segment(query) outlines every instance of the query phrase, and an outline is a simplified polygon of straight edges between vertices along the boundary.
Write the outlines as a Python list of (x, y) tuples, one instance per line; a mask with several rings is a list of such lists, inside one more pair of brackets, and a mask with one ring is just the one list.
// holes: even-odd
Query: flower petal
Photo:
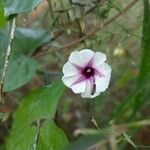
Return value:
[(68, 63), (67, 61), (63, 67), (63, 74), (66, 75), (74, 75), (79, 74), (79, 70), (73, 65), (69, 62)]
[[(95, 79), (92, 78), (92, 80), (90, 79), (86, 81), (86, 91), (83, 93), (81, 95), (82, 98), (93, 98), (99, 95), (100, 95), (101, 91), (100, 92), (99, 88), (97, 84), (96, 86)], [(95, 90), (94, 88), (95, 85)], [(95, 93), (92, 93), (93, 92)]]
[(100, 95), (101, 92), (96, 92), (89, 98), (94, 98)]
[(82, 59), (80, 55), (79, 51), (75, 51), (71, 53), (69, 58), (69, 62), (70, 62), (78, 66), (83, 66)]
[(107, 63), (103, 63), (99, 65), (95, 68), (100, 74), (102, 74), (104, 77), (109, 78), (110, 78), (111, 74), (111, 68)]
[(81, 56), (82, 62), (84, 66), (89, 64), (91, 60), (92, 62), (93, 59), (95, 54), (92, 50), (88, 49), (84, 49), (79, 52)]
[[(111, 71), (111, 67), (107, 64), (103, 62), (106, 60), (106, 55), (100, 52), (93, 52), (92, 50), (88, 49), (84, 49), (80, 51), (76, 51), (72, 52), (69, 58), (69, 61), (65, 64), (63, 68), (63, 72), (64, 76), (63, 75), (62, 79), (65, 85), (73, 90), (73, 92), (77, 94), (81, 93), (81, 97), (86, 98), (93, 98), (99, 95), (99, 94), (107, 89), (110, 81)], [(94, 70), (94, 74), (89, 78), (87, 78), (82, 74), (85, 67), (92, 67)]]
[(66, 75), (68, 76), (63, 76), (62, 79), (63, 83), (68, 87), (70, 87), (73, 83), (77, 81), (79, 77), (79, 75)]
[(73, 91), (73, 92), (77, 94), (82, 93), (84, 93), (86, 89), (86, 81), (85, 80), (83, 81), (79, 82), (81, 83), (74, 84), (70, 87)]
[(95, 55), (93, 61), (93, 65), (91, 66), (95, 67), (103, 63), (104, 63), (104, 62), (106, 59), (106, 55), (100, 52), (95, 52)]
[(86, 80), (86, 88), (85, 92), (81, 94), (81, 97), (84, 98), (90, 98), (92, 95), (91, 94), (94, 87), (94, 79), (90, 79)]
[(96, 89), (96, 93), (99, 92), (104, 92), (108, 87), (110, 80), (110, 78), (101, 77), (97, 75), (95, 75), (95, 81)]

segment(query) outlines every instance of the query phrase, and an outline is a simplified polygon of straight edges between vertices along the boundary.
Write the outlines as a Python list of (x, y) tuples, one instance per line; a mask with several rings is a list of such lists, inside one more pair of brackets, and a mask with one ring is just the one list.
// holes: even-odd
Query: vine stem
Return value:
[(16, 26), (16, 18), (14, 17), (10, 22), (10, 26), (9, 35), (7, 47), (6, 52), (5, 60), (3, 69), (0, 83), (0, 102), (2, 102), (3, 104), (4, 100), (3, 98), (4, 98), (3, 86), (4, 88), (4, 81), (6, 74), (7, 69), (9, 64), (11, 52), (12, 51), (11, 46), (12, 41), (14, 38)]
[(39, 56), (47, 54), (53, 51), (58, 51), (66, 49), (70, 49), (70, 48), (79, 44), (80, 43), (81, 43), (95, 34), (95, 33), (100, 31), (106, 27), (117, 19), (125, 13), (136, 4), (139, 0), (134, 0), (120, 12), (111, 18), (107, 21), (101, 26), (97, 27), (99, 28), (94, 28), (93, 31), (92, 31), (88, 33), (84, 36), (71, 43), (65, 45), (57, 49), (52, 50), (48, 50), (49, 48), (49, 46), (45, 46), (47, 47), (43, 49), (47, 49), (43, 51), (45, 52), (43, 52), (38, 54), (37, 52), (37, 56)]

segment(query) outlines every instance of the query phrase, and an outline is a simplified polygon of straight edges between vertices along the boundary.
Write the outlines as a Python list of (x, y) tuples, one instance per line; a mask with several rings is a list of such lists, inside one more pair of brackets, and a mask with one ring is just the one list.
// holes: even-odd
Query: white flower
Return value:
[(67, 87), (71, 88), (73, 92), (77, 94), (81, 93), (81, 97), (86, 98), (93, 98), (99, 95), (100, 93), (105, 91), (108, 87), (110, 81), (111, 73), (111, 67), (107, 64), (105, 63), (106, 57), (106, 55), (100, 52), (93, 52), (92, 50), (88, 49), (84, 49), (80, 51), (76, 51), (72, 52), (69, 58), (68, 63), (67, 61), (63, 67), (63, 71), (64, 77), (63, 75), (62, 80)]

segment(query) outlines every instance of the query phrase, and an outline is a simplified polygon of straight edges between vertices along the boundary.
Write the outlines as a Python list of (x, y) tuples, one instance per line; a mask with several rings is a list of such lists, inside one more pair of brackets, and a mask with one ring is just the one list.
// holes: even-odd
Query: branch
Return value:
[(51, 18), (54, 19), (54, 14), (53, 10), (52, 1), (50, 0), (48, 0), (49, 8), (51, 14)]
[(45, 51), (47, 52), (40, 53), (36, 56), (39, 56), (44, 55), (49, 53), (53, 51), (58, 51), (66, 49), (70, 49), (70, 48), (75, 46), (82, 42), (86, 39), (90, 38), (92, 36), (97, 32), (101, 31), (102, 30), (110, 24), (121, 16), (125, 13), (136, 4), (139, 0), (133, 0), (127, 7), (122, 10), (122, 12), (120, 12), (116, 15), (111, 18), (102, 25), (104, 26), (101, 26), (97, 28), (96, 28), (92, 31), (88, 33), (88, 34), (84, 36), (69, 44), (67, 44), (63, 46), (60, 48), (53, 50), (46, 51), (50, 46), (45, 47)]
[(6, 51), (6, 54), (5, 61), (2, 73), (2, 75), (0, 83), (0, 102), (3, 102), (3, 98), (4, 94), (3, 91), (4, 81), (5, 77), (9, 62), (11, 53), (11, 45), (12, 41), (14, 38), (15, 31), (16, 27), (16, 20), (14, 17), (10, 23), (10, 27), (9, 36), (8, 43)]

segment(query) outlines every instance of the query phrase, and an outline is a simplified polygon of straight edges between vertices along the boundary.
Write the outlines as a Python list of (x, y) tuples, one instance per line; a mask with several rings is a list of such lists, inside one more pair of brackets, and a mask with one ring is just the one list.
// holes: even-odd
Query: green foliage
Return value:
[[(36, 145), (36, 137), (38, 132), (36, 128), (34, 127), (26, 127), (22, 128), (20, 127), (17, 129), (13, 129), (15, 130), (10, 133), (10, 137), (8, 139), (6, 147), (6, 150), (21, 150), (19, 149), (26, 150), (30, 150), (34, 149), (35, 146), (33, 145)], [(21, 122), (20, 125), (21, 127)]]
[(93, 145), (94, 145), (99, 142), (100, 142), (101, 138), (101, 136), (99, 135), (86, 135), (88, 136), (83, 136), (79, 138), (69, 146), (63, 150), (86, 150)]
[(110, 116), (109, 118), (111, 121), (109, 122), (114, 123), (119, 123), (127, 121), (126, 119), (129, 119), (133, 110), (133, 105), (137, 97), (141, 92), (145, 86), (145, 82), (139, 87), (138, 87), (125, 97), (119, 105)]
[(2, 1), (0, 1), (0, 28), (4, 26), (5, 26), (6, 22), (6, 17), (5, 19), (4, 13)]
[(33, 1), (25, 0), (14, 0), (16, 1), (8, 0), (4, 0), (5, 7), (5, 11), (6, 15), (7, 16), (11, 15), (16, 14), (27, 12), (32, 10), (42, 2), (42, 0), (31, 0)]
[(32, 79), (32, 78), (35, 74), (37, 68), (37, 64), (36, 61), (30, 58), (23, 56), (21, 56), (16, 59), (17, 60), (12, 61), (8, 67), (5, 78), (4, 83), (4, 90), (5, 92), (13, 90), (18, 88), (25, 84)]
[(142, 53), (140, 70), (136, 89), (123, 100), (118, 107), (114, 112), (111, 117), (114, 118), (110, 121), (120, 122), (125, 121), (125, 117), (127, 121), (128, 120), (133, 120), (135, 117), (136, 119), (136, 114), (139, 109), (141, 109), (144, 104), (147, 103), (147, 99), (144, 99), (145, 96), (143, 95), (147, 94), (147, 85), (149, 84), (150, 70), (150, 48), (150, 9), (149, 1), (148, 0), (144, 0), (144, 10), (143, 29), (143, 36), (141, 46)]
[[(12, 43), (12, 56), (14, 60), (14, 57), (19, 57), (21, 55), (29, 55), (33, 53), (36, 49), (37, 48), (50, 41), (52, 37), (50, 35), (47, 31), (40, 29), (22, 28), (17, 28), (16, 30), (14, 39)], [(5, 28), (0, 30), (0, 58), (4, 58), (7, 45), (9, 29), (9, 26), (8, 26)]]
[(39, 136), (39, 141), (37, 146), (37, 150), (62, 150), (62, 148), (68, 144), (68, 141), (65, 134), (63, 133), (61, 129), (57, 127), (53, 121), (51, 121), (47, 123), (41, 128)]
[[(4, 91), (10, 91), (18, 88), (22, 86), (32, 79), (33, 76), (35, 75), (36, 71), (38, 65), (37, 65), (36, 61), (31, 58), (24, 56), (25, 55), (29, 55), (31, 54), (39, 47), (50, 40), (51, 38), (49, 34), (49, 33), (44, 30), (40, 30), (27, 28), (17, 28), (16, 30), (15, 37), (12, 43), (12, 61), (11, 61), (6, 74), (4, 85)], [(9, 29), (9, 27), (5, 27), (7, 28), (1, 30), (0, 33), (0, 69), (2, 69), (4, 62), (4, 58), (7, 45), (7, 41)]]
[(145, 86), (141, 92), (137, 97), (133, 106), (134, 108), (134, 112), (133, 110), (132, 116), (135, 116), (136, 112), (147, 102), (146, 99), (144, 99), (145, 96), (150, 89), (148, 87), (150, 84), (149, 80), (150, 76), (150, 4), (149, 0), (144, 0), (144, 11), (143, 28), (143, 37), (141, 47), (142, 52), (141, 63), (139, 75), (138, 80), (138, 86), (140, 87), (145, 81), (146, 80)]
[(144, 12), (143, 27), (143, 33), (142, 46), (141, 48), (142, 52), (142, 56), (140, 69), (139, 80), (139, 84), (141, 84), (145, 79), (146, 78), (150, 75), (150, 4), (149, 0), (144, 0)]
[(18, 55), (23, 54), (28, 55), (33, 53), (35, 49), (43, 45), (48, 42), (51, 38), (49, 33), (47, 31), (40, 29), (23, 28), (17, 28), (16, 31), (14, 40), (12, 44), (12, 46), (13, 56), (17, 56), (18, 58)]
[(54, 118), (59, 100), (62, 95), (64, 90), (64, 86), (61, 82), (57, 82), (51, 86), (45, 87), (34, 91), (24, 98), (22, 103), (18, 109), (15, 114), (14, 121), (10, 135), (8, 138), (7, 143), (7, 149), (10, 150), (31, 150), (36, 149), (37, 146), (39, 150), (58, 150), (60, 149), (68, 143), (67, 137), (65, 135), (62, 130), (57, 127), (54, 122), (53, 119)]

